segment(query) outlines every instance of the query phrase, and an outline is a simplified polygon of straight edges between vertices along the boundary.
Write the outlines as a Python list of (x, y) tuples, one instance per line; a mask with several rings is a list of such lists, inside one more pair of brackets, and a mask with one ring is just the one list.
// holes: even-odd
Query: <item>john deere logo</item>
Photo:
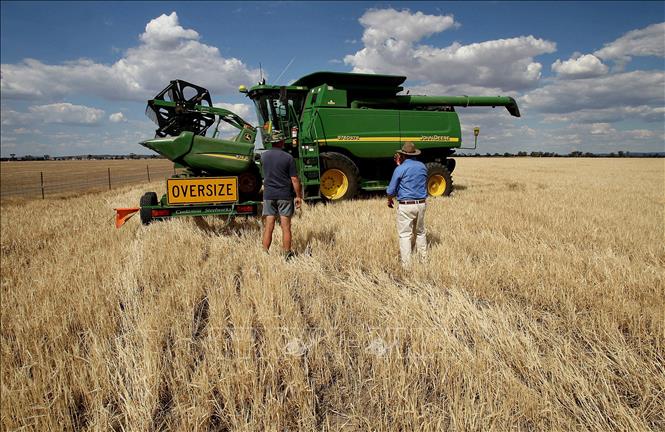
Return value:
[(437, 135), (433, 135), (431, 136), (421, 136), (421, 141), (442, 141), (446, 142), (451, 140), (449, 136)]

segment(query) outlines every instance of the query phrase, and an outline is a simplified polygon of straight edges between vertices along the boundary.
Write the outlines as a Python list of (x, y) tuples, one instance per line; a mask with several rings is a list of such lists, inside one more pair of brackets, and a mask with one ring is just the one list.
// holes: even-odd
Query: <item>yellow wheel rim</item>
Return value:
[(320, 192), (328, 199), (333, 200), (340, 199), (348, 191), (349, 184), (347, 176), (340, 170), (336, 169), (328, 169), (322, 175), (320, 181)]
[(430, 196), (439, 196), (443, 195), (446, 189), (446, 180), (442, 175), (438, 174), (433, 174), (435, 175), (430, 176), (428, 180), (427, 186), (428, 192)]

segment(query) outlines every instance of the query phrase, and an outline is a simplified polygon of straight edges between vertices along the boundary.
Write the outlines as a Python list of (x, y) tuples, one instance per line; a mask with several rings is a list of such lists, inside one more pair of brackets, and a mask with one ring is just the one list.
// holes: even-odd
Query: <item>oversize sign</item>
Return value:
[(213, 178), (199, 178), (167, 179), (167, 197), (169, 205), (195, 204), (208, 203), (229, 203), (238, 201), (238, 182), (237, 177), (217, 177)]

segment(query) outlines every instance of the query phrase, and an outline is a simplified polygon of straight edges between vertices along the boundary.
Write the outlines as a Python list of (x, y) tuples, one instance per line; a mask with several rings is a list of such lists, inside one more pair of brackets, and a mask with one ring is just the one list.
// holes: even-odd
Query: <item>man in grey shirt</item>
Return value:
[(287, 260), (294, 256), (291, 247), (291, 219), (294, 213), (294, 208), (300, 209), (302, 201), (302, 195), (301, 184), (298, 177), (294, 158), (283, 149), (285, 139), (282, 133), (277, 132), (271, 136), (272, 148), (262, 153), (261, 158), (264, 182), (263, 203), (264, 228), (263, 237), (263, 250), (268, 251), (272, 242), (272, 237), (277, 216), (279, 216), (283, 237), (283, 247)]

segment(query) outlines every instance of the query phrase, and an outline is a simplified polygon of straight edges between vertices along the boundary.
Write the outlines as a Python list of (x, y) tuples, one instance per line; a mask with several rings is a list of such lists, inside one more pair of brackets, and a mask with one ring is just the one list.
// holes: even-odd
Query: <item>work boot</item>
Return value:
[(285, 254), (285, 259), (288, 263), (289, 262), (294, 258), (295, 258), (295, 253), (292, 251), (287, 251)]

